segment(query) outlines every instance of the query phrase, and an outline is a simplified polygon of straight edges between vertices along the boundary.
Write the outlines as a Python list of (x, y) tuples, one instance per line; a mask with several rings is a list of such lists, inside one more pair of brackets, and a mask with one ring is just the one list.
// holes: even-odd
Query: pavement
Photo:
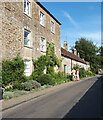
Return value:
[(93, 77), (85, 78), (79, 81), (75, 82), (70, 82), (55, 86), (51, 88), (45, 89), (41, 91), (34, 93), (32, 93), (27, 95), (19, 96), (21, 97), (11, 99), (7, 101), (2, 101), (3, 118), (67, 118), (71, 117), (71, 118), (75, 116), (76, 117), (99, 117), (100, 119), (101, 115), (101, 81), (100, 76), (97, 76)]

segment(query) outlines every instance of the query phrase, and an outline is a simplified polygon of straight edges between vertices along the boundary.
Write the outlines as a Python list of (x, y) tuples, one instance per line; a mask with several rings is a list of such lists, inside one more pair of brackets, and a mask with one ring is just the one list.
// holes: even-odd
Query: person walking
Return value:
[(74, 68), (72, 71), (73, 77), (73, 81), (77, 80), (76, 79), (76, 73), (75, 75), (76, 72)]
[(76, 79), (78, 82), (79, 78), (79, 71), (80, 70), (76, 69)]

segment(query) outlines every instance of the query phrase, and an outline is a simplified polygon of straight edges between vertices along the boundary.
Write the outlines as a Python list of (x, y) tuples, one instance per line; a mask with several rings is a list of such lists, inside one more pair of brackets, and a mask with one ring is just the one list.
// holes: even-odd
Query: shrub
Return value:
[(65, 77), (63, 77), (63, 72), (57, 72), (59, 73), (55, 73), (52, 75), (55, 80), (55, 84), (60, 84), (66, 82), (68, 82), (70, 80)]
[(80, 78), (86, 77), (86, 72), (84, 68), (79, 68), (79, 72)]
[(71, 81), (72, 81), (73, 75), (71, 74), (67, 74), (67, 78)]
[(63, 78), (63, 72), (58, 71), (60, 72), (52, 74), (53, 78), (57, 79), (57, 78), (61, 79), (59, 78)]
[(79, 69), (79, 65), (74, 65), (73, 68), (76, 69), (74, 70)]
[(14, 97), (13, 92), (5, 92), (3, 95), (3, 99), (10, 99)]
[(53, 79), (53, 77), (49, 74), (44, 74), (40, 75), (40, 77), (36, 80), (40, 83), (42, 84), (40, 85), (46, 85), (44, 84), (53, 85), (55, 84), (55, 79)]
[(38, 81), (31, 80), (26, 82), (25, 82), (21, 84), (21, 89), (23, 89), (29, 91), (33, 89), (36, 89), (40, 87), (41, 86), (40, 83), (36, 82)]
[(46, 62), (46, 56), (44, 54), (43, 56), (39, 56), (41, 57), (37, 59), (39, 60), (33, 60), (33, 64), (35, 69), (34, 70), (32, 73), (31, 77), (29, 78), (32, 79), (37, 80), (40, 75), (43, 74), (44, 68), (45, 70)]
[(11, 84), (15, 87), (13, 88), (20, 88), (20, 83), (25, 82), (26, 81), (26, 77), (24, 75), (24, 60), (22, 60), (22, 58), (18, 55), (14, 58), (12, 59), (14, 60), (3, 60), (2, 65), (2, 83), (3, 87), (7, 86), (9, 83), (13, 83)]

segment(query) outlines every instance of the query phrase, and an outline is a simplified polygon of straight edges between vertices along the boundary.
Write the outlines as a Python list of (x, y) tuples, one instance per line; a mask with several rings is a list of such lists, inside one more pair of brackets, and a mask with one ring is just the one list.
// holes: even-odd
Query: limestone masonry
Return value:
[[(46, 42), (53, 42), (55, 45), (55, 52), (58, 58), (61, 59), (61, 50), (60, 31), (60, 23), (51, 13), (38, 2), (36, 2), (32, 0), (24, 0), (24, 2), (4, 2), (0, 3), (2, 6), (2, 49), (1, 47), (2, 55), (2, 59), (11, 59), (17, 55), (19, 52), (21, 56), (25, 61), (25, 64), (27, 64), (27, 67), (25, 72), (28, 77), (32, 72), (33, 70), (32, 59), (36, 59), (40, 57), (41, 55), (45, 55), (47, 46)], [(63, 71), (64, 68), (62, 66), (61, 70)], [(70, 63), (69, 61), (68, 65)]]

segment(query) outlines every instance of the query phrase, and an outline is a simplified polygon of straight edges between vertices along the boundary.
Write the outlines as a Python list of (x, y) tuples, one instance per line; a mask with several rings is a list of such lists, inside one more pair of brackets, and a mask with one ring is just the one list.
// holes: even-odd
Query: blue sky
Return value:
[(61, 46), (63, 46), (63, 42), (66, 41), (68, 42), (69, 48), (69, 50), (71, 45), (72, 47), (75, 43), (75, 41), (82, 37), (84, 37), (88, 39), (89, 40), (91, 40), (95, 43), (93, 44), (97, 44), (97, 46), (100, 46), (101, 44), (101, 2), (42, 2), (42, 5), (48, 9), (54, 16), (55, 17), (60, 21), (62, 25), (61, 26)]

